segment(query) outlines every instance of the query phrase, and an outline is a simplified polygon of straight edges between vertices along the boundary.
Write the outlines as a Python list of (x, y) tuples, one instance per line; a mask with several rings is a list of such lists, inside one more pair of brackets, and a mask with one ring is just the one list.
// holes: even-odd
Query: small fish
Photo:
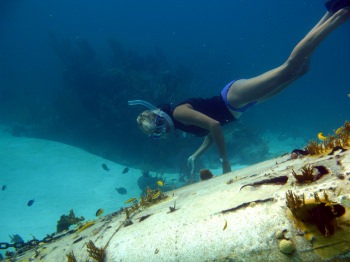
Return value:
[(347, 95), (350, 99), (350, 94), (348, 94)]
[(160, 180), (158, 182), (157, 180), (157, 185), (161, 187), (164, 185), (164, 182)]
[[(95, 221), (87, 221), (84, 225), (80, 226), (80, 228), (76, 231), (76, 235), (80, 235), (78, 234), (80, 233), (86, 229), (92, 226), (97, 222)], [(75, 241), (78, 242), (81, 240), (80, 237)]]
[(129, 170), (128, 166), (127, 168), (126, 166), (122, 172), (122, 174), (126, 174)]
[(2, 187), (2, 191), (5, 191), (7, 187), (8, 186), (4, 185)]
[(343, 127), (339, 127), (339, 128), (335, 130), (335, 134), (338, 135), (342, 132), (344, 128)]
[(110, 168), (104, 163), (101, 165), (104, 170), (108, 172), (110, 171)]
[(153, 214), (148, 214), (146, 215), (145, 215), (139, 218), (139, 222), (141, 222), (151, 216)]
[(115, 188), (115, 189), (118, 193), (122, 195), (127, 194), (127, 189), (123, 187), (118, 187), (120, 188)]
[(29, 207), (33, 205), (35, 200), (33, 198), (31, 201), (30, 199), (27, 203), (27, 207), (28, 205)]
[(267, 179), (266, 179), (260, 181), (249, 184), (243, 185), (240, 189), (240, 190), (245, 187), (249, 186), (258, 187), (256, 186), (267, 185), (273, 185), (271, 184), (280, 185), (284, 185), (288, 180), (288, 176), (278, 176), (280, 177), (275, 177)]
[(226, 219), (224, 225), (223, 230), (225, 230), (226, 229), (228, 224)]
[(154, 200), (158, 198), (160, 196), (161, 192), (162, 191), (159, 191), (152, 196), (152, 200)]
[(325, 141), (327, 139), (326, 135), (325, 137), (323, 132), (319, 132), (318, 135), (318, 139), (322, 140), (320, 141)]
[(101, 208), (96, 211), (96, 215), (97, 217), (103, 214), (104, 213), (104, 209), (102, 208)]
[(127, 204), (133, 202), (137, 200), (136, 197), (132, 197), (134, 198), (131, 198), (124, 202), (124, 204)]

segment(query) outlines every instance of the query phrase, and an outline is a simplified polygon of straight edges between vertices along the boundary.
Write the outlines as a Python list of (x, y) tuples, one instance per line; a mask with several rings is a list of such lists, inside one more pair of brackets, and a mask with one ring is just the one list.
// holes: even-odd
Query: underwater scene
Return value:
[[(252, 78), (277, 67), (284, 63), (297, 43), (306, 35), (326, 12), (325, 1), (305, 0), (227, 1), (205, 1), (77, 0), (46, 1), (0, 0), (0, 182), (0, 260), (10, 258), (16, 261), (16, 257), (39, 243), (51, 242), (57, 234), (64, 234), (77, 227), (80, 231), (94, 224), (93, 220), (118, 212), (129, 218), (134, 213), (165, 197), (164, 193), (222, 175), (222, 162), (214, 145), (196, 161), (195, 168), (189, 165), (189, 157), (203, 144), (203, 138), (177, 130), (175, 135), (169, 139), (152, 139), (141, 131), (137, 122), (138, 115), (147, 108), (141, 104), (130, 106), (129, 100), (143, 100), (155, 106), (166, 104), (176, 105), (190, 98), (208, 98), (219, 95), (223, 87), (233, 80)], [(222, 127), (232, 172), (303, 149), (313, 140), (324, 141), (349, 119), (350, 105), (350, 21), (340, 26), (324, 39), (313, 53), (309, 71), (284, 90), (265, 102), (253, 106), (237, 120)], [(90, 251), (98, 250), (93, 243), (89, 243)], [(168, 212), (178, 210), (175, 203)], [(289, 193), (288, 198), (293, 200), (293, 194)]]

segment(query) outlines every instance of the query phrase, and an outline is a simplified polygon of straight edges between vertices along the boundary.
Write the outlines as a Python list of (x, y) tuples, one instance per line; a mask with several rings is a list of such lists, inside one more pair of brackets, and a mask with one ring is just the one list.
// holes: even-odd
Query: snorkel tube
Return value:
[(141, 105), (151, 110), (160, 117), (163, 117), (166, 121), (168, 123), (170, 130), (168, 131), (172, 132), (175, 130), (173, 121), (169, 115), (160, 109), (148, 102), (144, 100), (129, 100), (128, 103), (128, 105)]
[(128, 105), (142, 105), (146, 107), (151, 110), (155, 110), (158, 108), (148, 102), (144, 100), (129, 100), (128, 103)]

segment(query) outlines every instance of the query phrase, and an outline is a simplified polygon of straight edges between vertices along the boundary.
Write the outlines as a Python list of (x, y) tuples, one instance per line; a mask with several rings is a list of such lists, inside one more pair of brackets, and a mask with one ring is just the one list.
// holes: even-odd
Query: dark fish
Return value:
[(128, 166), (127, 168), (126, 166), (122, 172), (122, 174), (126, 174), (129, 170)]
[(224, 214), (225, 213), (232, 212), (242, 208), (244, 208), (248, 206), (252, 203), (265, 203), (271, 201), (275, 200), (273, 199), (275, 198), (269, 198), (265, 199), (262, 200), (260, 199), (254, 201), (246, 202), (235, 207), (229, 209), (223, 210), (220, 212)]
[(263, 185), (273, 185), (271, 184), (278, 185), (284, 185), (288, 180), (288, 176), (278, 176), (280, 177), (275, 177), (267, 179), (266, 179), (256, 182), (249, 184), (247, 184), (241, 187), (240, 190), (245, 187), (247, 186), (251, 186), (255, 187)]
[(103, 214), (104, 213), (104, 209), (102, 208), (101, 208), (97, 210), (95, 215), (98, 217), (99, 216)]
[(4, 185), (2, 187), (2, 191), (5, 191), (7, 187), (8, 186)]
[(151, 216), (153, 214), (148, 214), (146, 215), (145, 215), (139, 218), (139, 222), (141, 222)]
[(118, 193), (123, 195), (126, 194), (127, 194), (127, 189), (123, 187), (119, 187), (121, 188), (115, 188)]
[(28, 207), (32, 206), (35, 200), (33, 199), (31, 200), (29, 200), (27, 204), (27, 206), (30, 206)]
[(344, 152), (348, 149), (345, 149), (341, 146), (335, 146), (332, 150), (328, 155), (333, 155), (336, 151), (341, 150), (341, 152)]
[(104, 163), (101, 165), (104, 170), (108, 172), (110, 171), (109, 167)]

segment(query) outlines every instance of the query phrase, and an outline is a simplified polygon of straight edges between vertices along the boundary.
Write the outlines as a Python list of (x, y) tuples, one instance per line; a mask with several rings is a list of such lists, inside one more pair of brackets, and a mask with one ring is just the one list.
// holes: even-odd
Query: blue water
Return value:
[[(128, 108), (126, 99), (148, 98), (153, 103), (179, 102), (184, 98), (195, 96), (209, 97), (217, 94), (224, 85), (233, 79), (252, 77), (280, 65), (287, 57), (295, 45), (321, 17), (325, 11), (322, 1), (309, 0), (299, 1), (290, 0), (242, 1), (173, 1), (65, 0), (60, 1), (46, 0), (1, 0), (0, 8), (0, 124), (10, 127), (13, 135), (50, 139), (77, 146), (116, 162), (135, 166), (139, 163), (156, 168), (166, 168), (180, 172), (187, 158), (201, 142), (198, 138), (181, 141), (150, 141), (137, 130), (135, 119), (140, 109)], [(332, 33), (316, 50), (311, 65), (311, 71), (273, 99), (252, 109), (243, 116), (240, 121), (249, 135), (245, 144), (253, 137), (263, 137), (255, 143), (264, 143), (264, 132), (280, 137), (282, 146), (284, 139), (302, 137), (306, 140), (313, 139), (320, 130), (328, 134), (349, 119), (350, 105), (350, 62), (350, 23), (348, 22)], [(116, 88), (111, 86), (116, 83), (112, 72), (120, 72), (120, 63), (131, 63), (135, 76), (118, 80)], [(114, 57), (110, 44), (112, 39), (123, 48), (121, 57)], [(159, 84), (159, 75), (175, 81), (177, 85), (165, 88)], [(227, 141), (234, 144), (231, 149), (233, 162), (243, 161), (241, 157), (236, 157), (237, 151), (235, 142)], [(274, 155), (267, 154), (261, 158), (251, 159), (253, 163)], [(145, 79), (155, 81), (154, 85), (143, 85)], [(211, 159), (216, 159), (216, 153), (213, 149)]]
[[(196, 96), (200, 95), (209, 96), (216, 94), (230, 79), (251, 77), (277, 66), (286, 58), (293, 47), (323, 14), (324, 8), (321, 1), (286, 1), (282, 4), (278, 1), (265, 1), (257, 3), (248, 1), (221, 1), (219, 5), (211, 1), (192, 2), (186, 1), (101, 1), (7, 1), (1, 1), (0, 81), (1, 85), (1, 102), (8, 105), (5, 109), (23, 106), (43, 107), (50, 103), (53, 90), (62, 88), (62, 63), (50, 45), (50, 35), (69, 41), (73, 44), (81, 40), (88, 41), (95, 51), (98, 60), (106, 62), (110, 53), (106, 41), (111, 37), (115, 37), (127, 48), (146, 55), (154, 52), (158, 47), (172, 64), (187, 66), (193, 73), (193, 81), (183, 88), (190, 89), (190, 95)], [(345, 112), (349, 112), (350, 102), (347, 96), (349, 92), (349, 53), (348, 48), (350, 37), (349, 32), (350, 24), (347, 23), (333, 33), (316, 51), (312, 63), (312, 70), (288, 89), (269, 102), (250, 112), (243, 119), (244, 123), (258, 129), (273, 128), (279, 130), (300, 129), (310, 136), (318, 131), (331, 132), (334, 127), (342, 124), (347, 117)], [(2, 118), (10, 121), (8, 112)], [(13, 118), (21, 118), (13, 112)], [(83, 92), (89, 92), (88, 87)]]

